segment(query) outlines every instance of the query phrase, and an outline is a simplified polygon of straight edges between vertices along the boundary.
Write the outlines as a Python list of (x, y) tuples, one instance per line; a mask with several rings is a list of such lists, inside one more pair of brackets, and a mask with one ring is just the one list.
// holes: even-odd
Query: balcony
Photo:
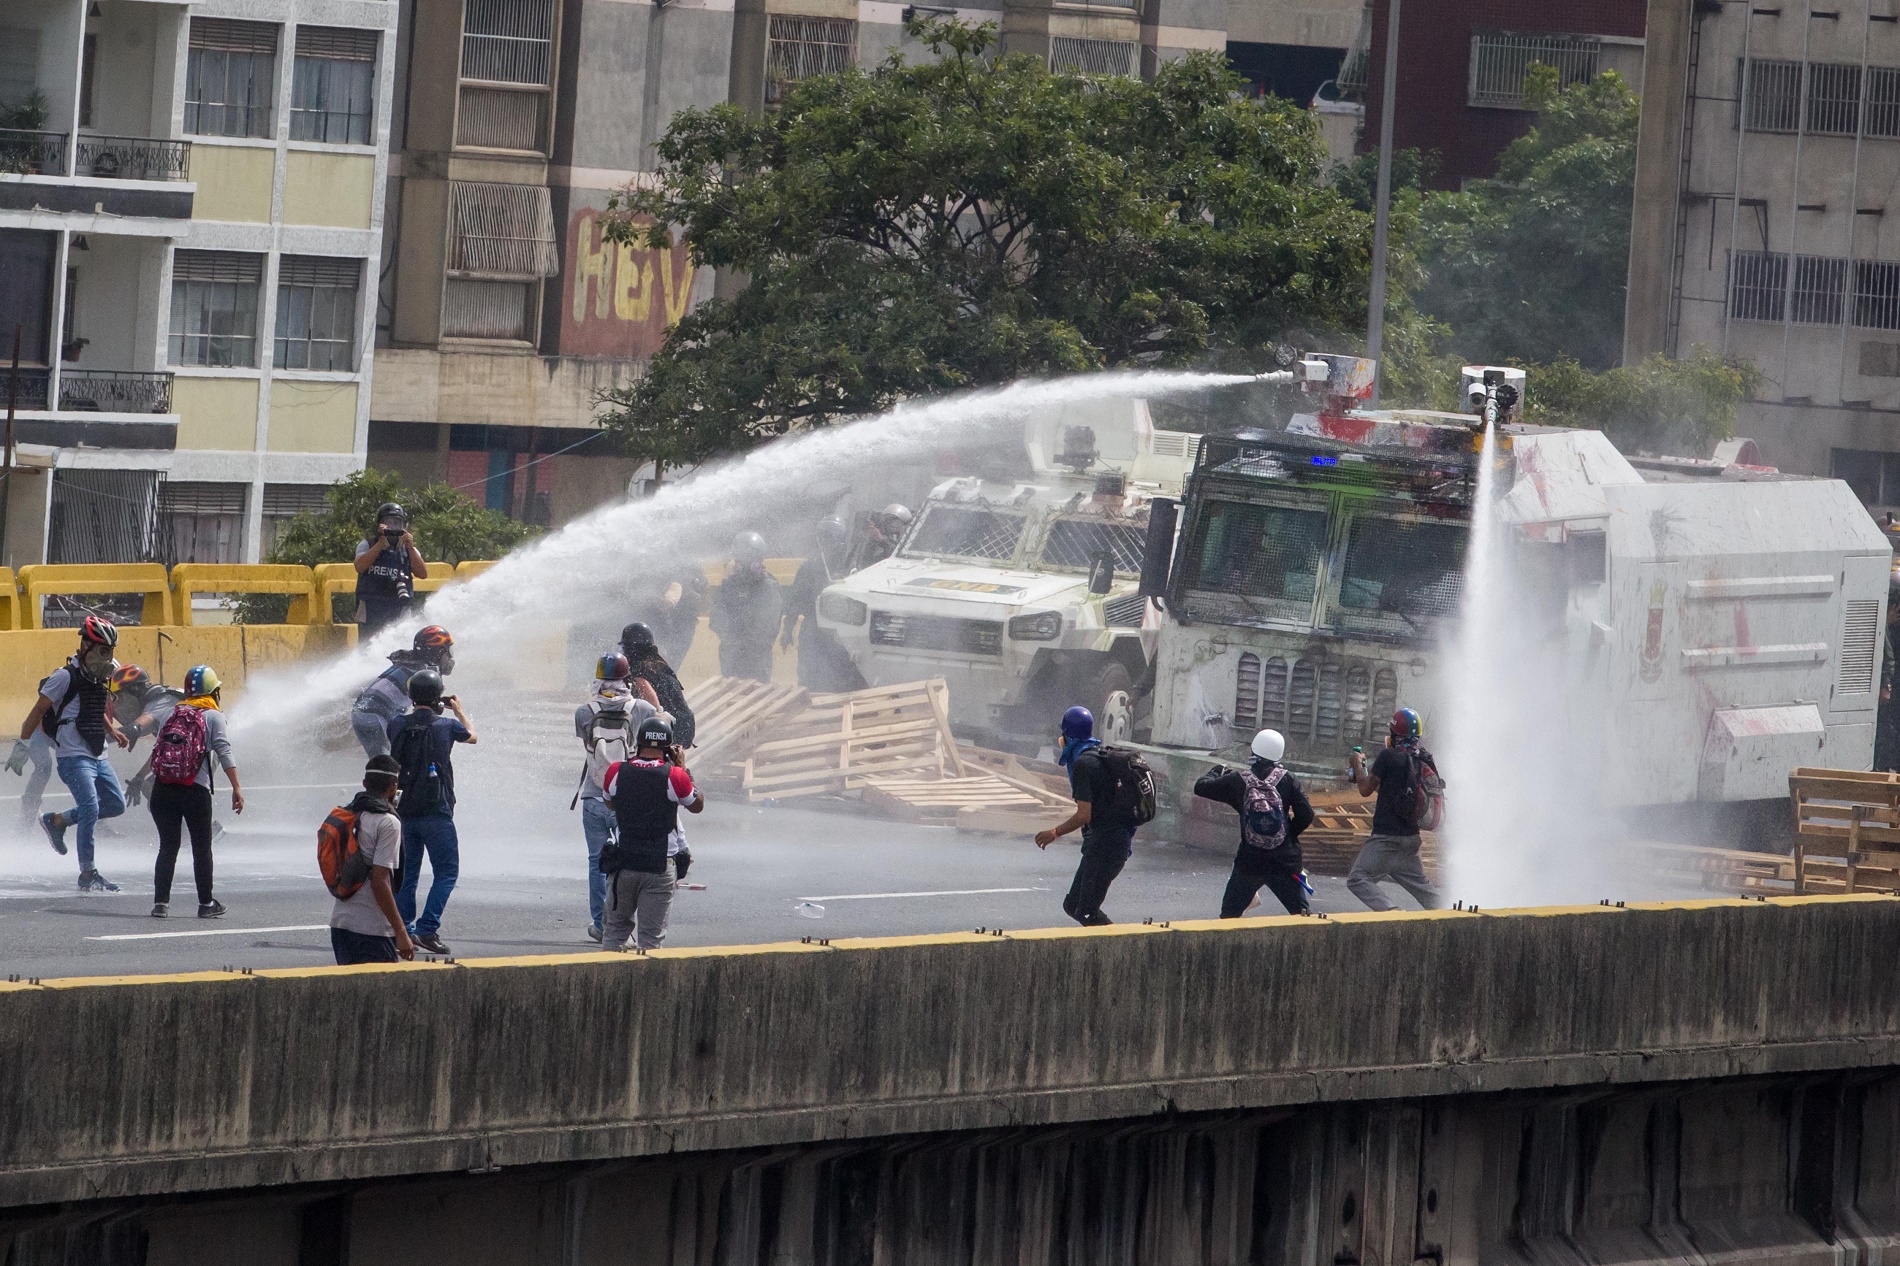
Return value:
[(62, 133), (13, 129), (0, 129), (0, 174), (31, 176), (66, 176), (66, 135)]
[[(71, 368), (62, 369), (57, 411), (126, 414), (167, 414), (171, 412), (173, 374), (169, 372), (120, 371)], [(48, 398), (51, 371), (44, 368), (21, 368), (17, 408), (22, 410), (49, 411)]]
[[(72, 175), (105, 180), (182, 181), (189, 178), (190, 142), (178, 140), (80, 134)], [(69, 136), (61, 133), (0, 128), (0, 173), (27, 176), (66, 177)]]

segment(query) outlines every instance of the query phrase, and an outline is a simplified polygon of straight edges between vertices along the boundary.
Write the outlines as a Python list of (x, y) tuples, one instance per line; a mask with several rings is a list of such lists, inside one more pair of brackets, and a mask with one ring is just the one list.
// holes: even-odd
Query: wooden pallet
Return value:
[(1060, 820), (1051, 814), (1072, 807), (1069, 802), (1027, 791), (986, 773), (938, 780), (891, 776), (867, 779), (862, 788), (863, 803), (892, 818), (909, 822), (956, 824), (965, 809), (1005, 813), (1016, 819), (1027, 814), (1045, 822)]
[(1867, 892), (1900, 893), (1900, 775), (1881, 772), (1846, 771), (1803, 767), (1792, 770), (1789, 780), (1796, 830), (1791, 882), (1795, 892)]
[(784, 718), (802, 708), (811, 696), (804, 688), (774, 685), (743, 678), (717, 677), (701, 681), (687, 691), (687, 700), (696, 720), (695, 746), (689, 757), (696, 774), (710, 782), (736, 780), (746, 755), (769, 735), (775, 735)]
[(966, 772), (949, 728), (946, 684), (940, 679), (836, 694), (810, 696), (802, 710), (775, 723), (775, 739), (755, 745), (745, 758), (741, 783), (750, 802), (857, 791), (871, 778), (882, 774), (932, 778), (962, 777)]

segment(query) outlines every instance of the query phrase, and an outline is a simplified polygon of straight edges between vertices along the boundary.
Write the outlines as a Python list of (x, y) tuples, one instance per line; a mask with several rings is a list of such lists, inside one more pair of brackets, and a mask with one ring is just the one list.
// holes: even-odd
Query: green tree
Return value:
[(1473, 182), (1460, 192), (1428, 194), (1422, 205), (1416, 249), (1425, 276), (1416, 296), (1421, 312), (1455, 329), (1461, 352), (1482, 361), (1572, 359), (1599, 371), (1621, 360), (1639, 103), (1614, 71), (1559, 91), (1557, 71), (1538, 64), (1526, 78), (1526, 102), (1539, 113), (1535, 127), (1503, 150), (1496, 179)]
[(1201, 54), (1164, 65), (1152, 82), (1051, 73), (1034, 57), (988, 55), (995, 28), (922, 17), (909, 27), (937, 56), (802, 80), (763, 118), (727, 105), (677, 115), (660, 147), (659, 183), (615, 199), (612, 235), (664, 247), (681, 231), (694, 261), (747, 279), (735, 295), (705, 304), (676, 326), (642, 381), (609, 396), (607, 421), (630, 451), (669, 462), (698, 461), (800, 427), (885, 408), (901, 398), (1041, 375), (1119, 366), (1203, 363), (1211, 352), (1363, 325), (1370, 220), (1322, 182), (1324, 154), (1309, 113), (1280, 101), (1243, 98), (1222, 58)]
[(1678, 361), (1656, 354), (1638, 364), (1594, 373), (1570, 358), (1528, 369), (1524, 410), (1527, 422), (1602, 429), (1623, 452), (1677, 453), (1707, 458), (1716, 442), (1731, 437), (1737, 406), (1759, 390), (1765, 378), (1751, 362), (1726, 359), (1707, 347), (1698, 346), (1688, 358)]
[[(326, 491), (327, 509), (323, 514), (301, 513), (291, 520), (265, 562), (310, 566), (354, 560), (357, 546), (374, 527), (379, 506), (396, 501), (406, 508), (417, 545), (427, 561), (456, 565), (464, 561), (494, 559), (537, 535), (540, 530), (488, 509), (442, 482), (410, 489), (397, 473), (365, 469), (336, 482)], [(234, 601), (237, 623), (280, 623), (288, 612), (289, 598), (279, 595), (248, 595)]]

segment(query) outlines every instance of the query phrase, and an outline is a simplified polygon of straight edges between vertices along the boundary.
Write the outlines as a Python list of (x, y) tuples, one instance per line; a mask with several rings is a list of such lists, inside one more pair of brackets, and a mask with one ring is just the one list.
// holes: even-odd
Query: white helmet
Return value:
[(1277, 762), (1283, 757), (1286, 747), (1285, 739), (1281, 733), (1272, 729), (1261, 729), (1252, 740), (1251, 750), (1254, 757), (1261, 760)]
[(882, 511), (885, 515), (902, 523), (907, 524), (912, 521), (913, 515), (909, 508), (902, 504), (893, 502)]

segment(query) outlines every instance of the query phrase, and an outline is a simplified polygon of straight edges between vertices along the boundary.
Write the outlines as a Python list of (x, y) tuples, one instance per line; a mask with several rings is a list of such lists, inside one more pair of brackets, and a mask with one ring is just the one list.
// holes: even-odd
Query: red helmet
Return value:
[(139, 692), (150, 684), (149, 677), (141, 667), (135, 664), (126, 664), (114, 671), (110, 679), (111, 688), (115, 691), (123, 691)]
[(1412, 708), (1400, 708), (1394, 712), (1389, 730), (1393, 738), (1399, 740), (1416, 740), (1422, 736), (1422, 723), (1419, 714)]
[(452, 635), (445, 627), (438, 625), (430, 625), (419, 630), (414, 637), (413, 650), (438, 650), (450, 647), (454, 644)]
[(88, 615), (80, 627), (82, 641), (100, 644), (113, 649), (118, 643), (118, 631), (111, 621), (96, 615)]
[(597, 680), (610, 681), (621, 681), (627, 679), (630, 673), (629, 661), (624, 654), (617, 652), (609, 652), (601, 656), (597, 664), (596, 675)]

